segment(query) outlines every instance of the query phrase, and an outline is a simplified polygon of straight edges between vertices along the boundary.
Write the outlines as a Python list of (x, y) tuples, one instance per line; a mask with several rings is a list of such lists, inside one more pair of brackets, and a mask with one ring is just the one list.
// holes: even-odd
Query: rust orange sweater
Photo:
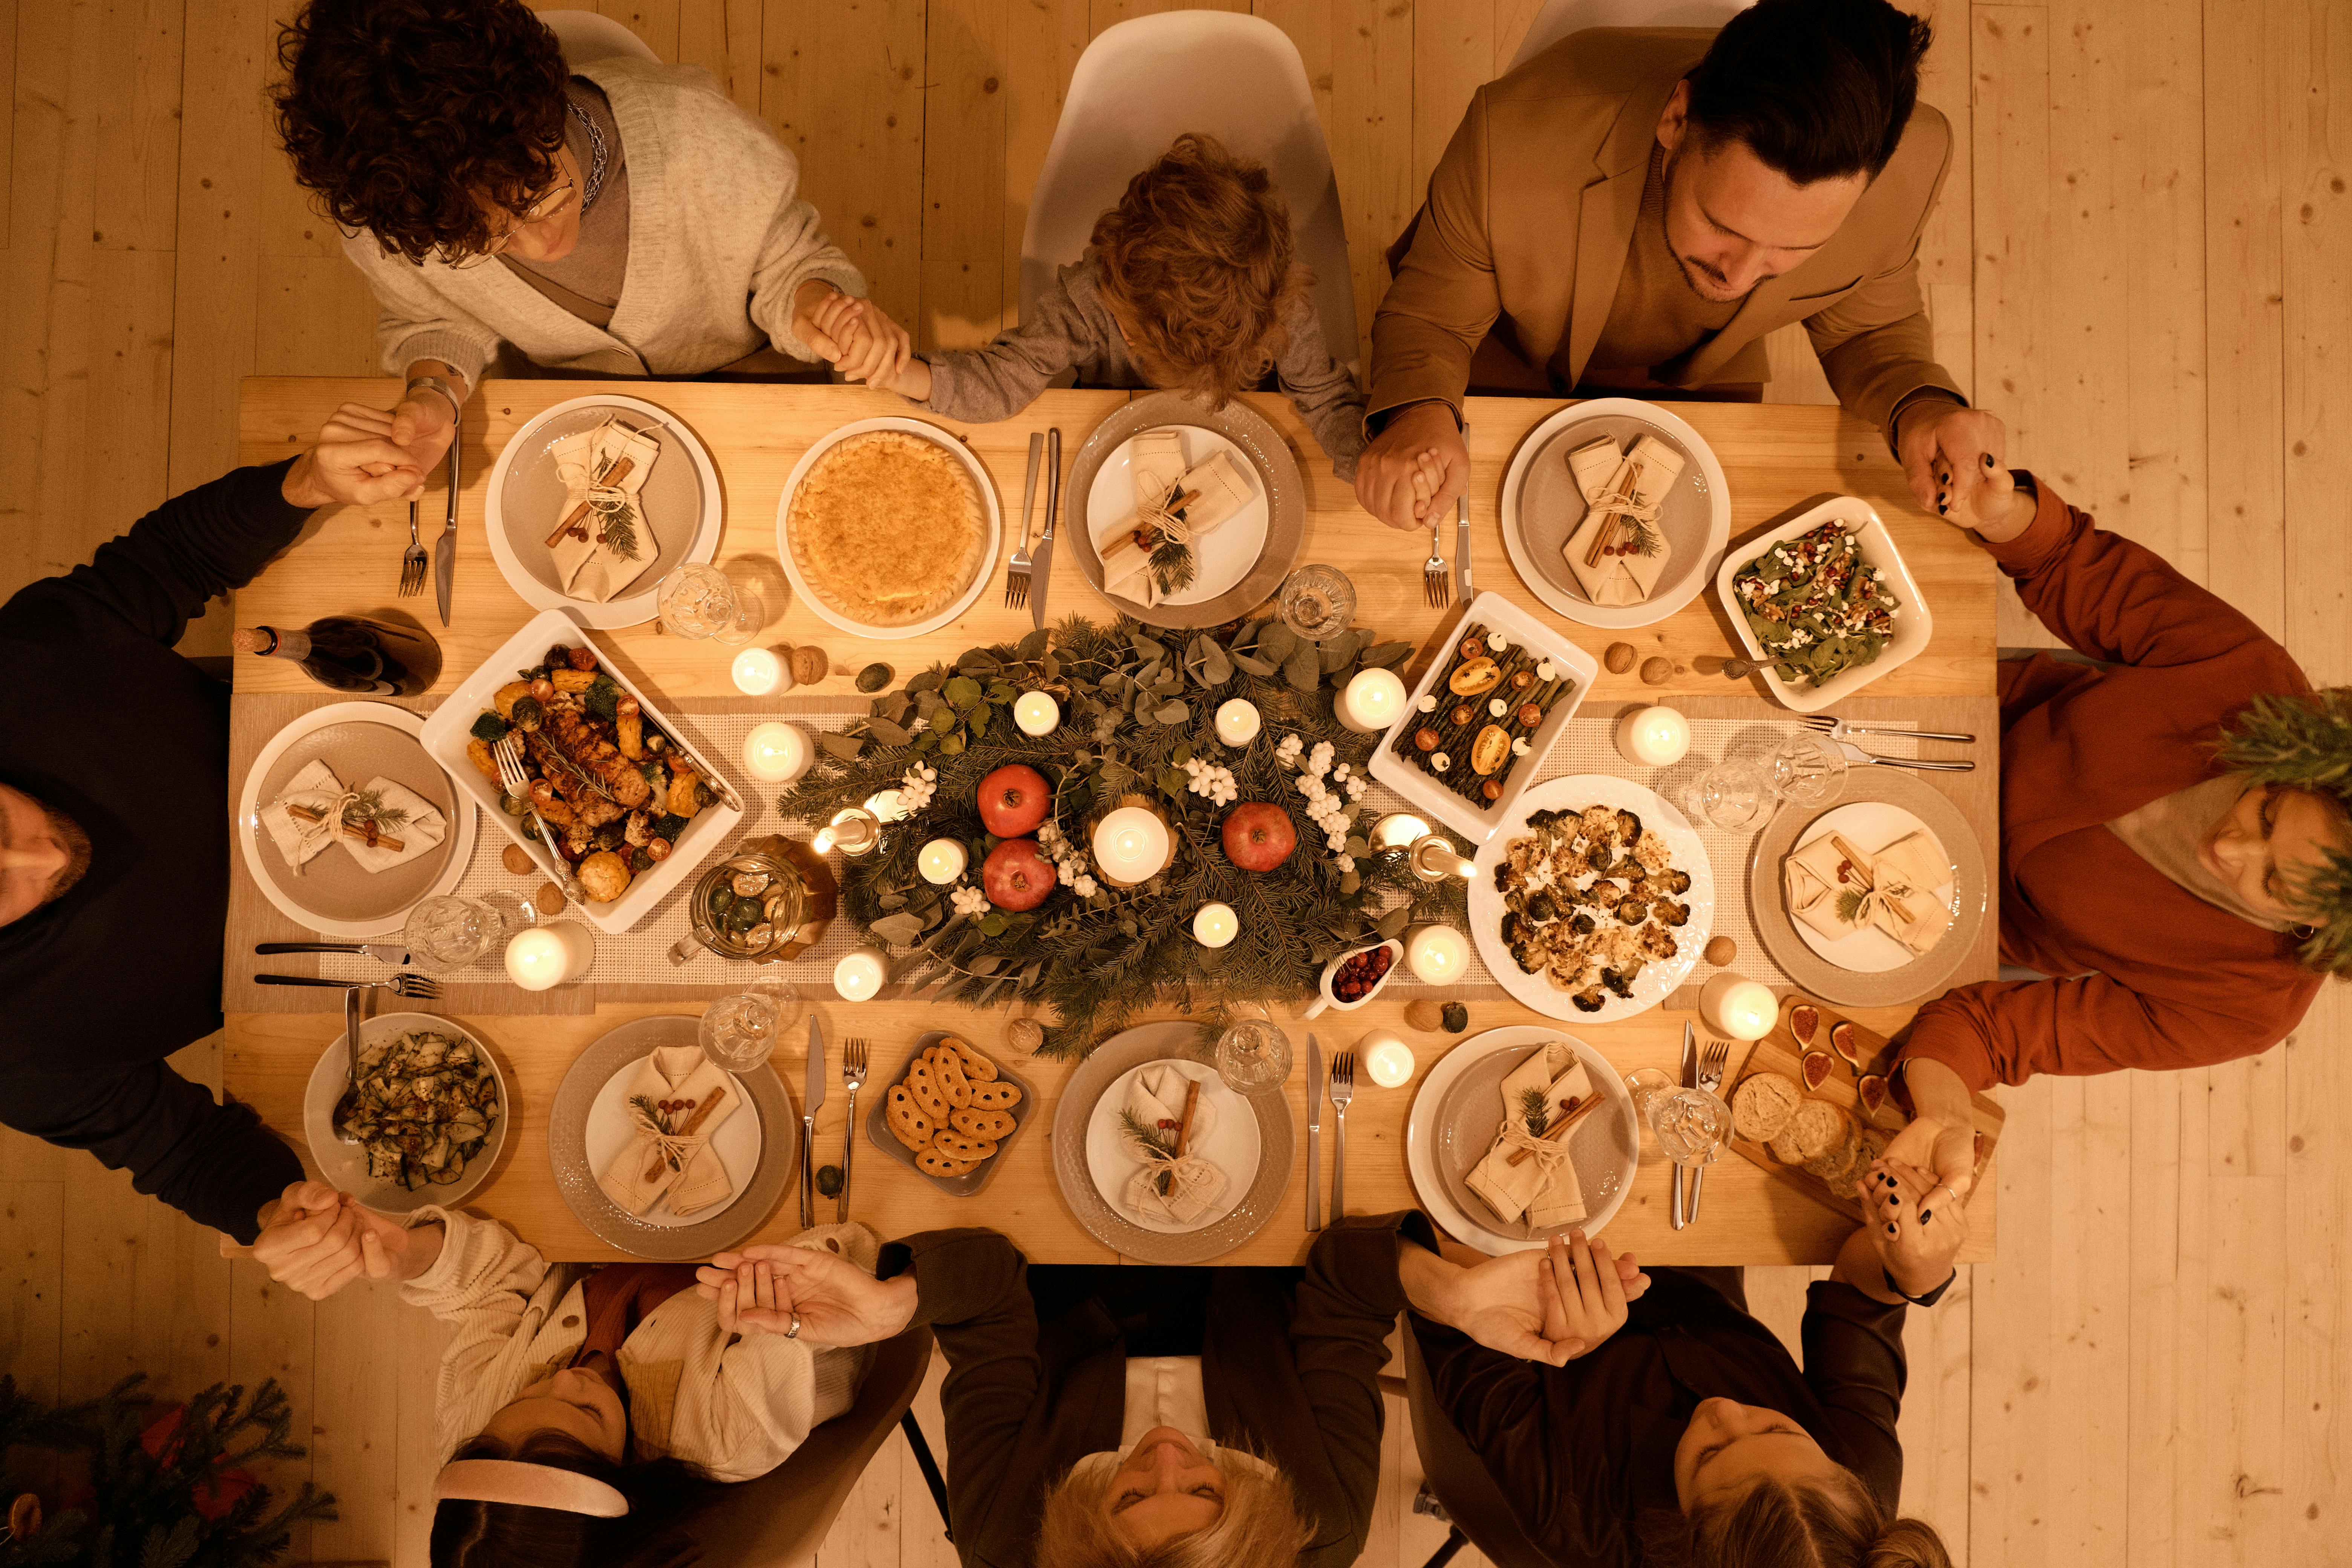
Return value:
[(2000, 952), (2003, 962), (2069, 979), (1963, 985), (1922, 1007), (1902, 1055), (1944, 1061), (1973, 1089), (2046, 1073), (2084, 1076), (2125, 1068), (2180, 1068), (2260, 1053), (2284, 1037), (2304, 1016), (2322, 980), (2295, 963), (2294, 940), (2232, 915), (2169, 881), (2103, 825), (2222, 771), (2211, 751), (2221, 728), (2259, 693), (2305, 694), (2311, 687), (2289, 653), (2245, 617), (2138, 544), (2105, 531), (2042, 484), (2035, 518), (2023, 534), (1990, 549), (2029, 607), (2068, 646), (2112, 668), (2063, 664), (2044, 656), (2001, 665)]

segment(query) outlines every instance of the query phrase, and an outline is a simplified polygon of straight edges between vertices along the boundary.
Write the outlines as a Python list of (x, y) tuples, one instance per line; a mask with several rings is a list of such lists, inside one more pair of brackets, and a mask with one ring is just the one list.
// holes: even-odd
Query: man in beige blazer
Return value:
[[(1931, 31), (1883, 0), (1760, 0), (1714, 34), (1699, 29), (1593, 29), (1572, 35), (1478, 92), (1433, 176), (1423, 207), (1389, 255), (1394, 278), (1374, 321), (1366, 447), (1355, 482), (1361, 505), (1397, 528), (1445, 512), (1468, 482), (1460, 405), (1469, 389), (1557, 396), (1625, 392), (1654, 397), (1762, 383), (1765, 333), (1801, 320), (1843, 404), (1886, 434), (1923, 508), (1946, 509), (2004, 457), (2001, 422), (1972, 408), (1935, 357), (1917, 279), (1916, 245), (1949, 163), (1950, 130), (1938, 110), (1916, 102), (1917, 67)], [(1420, 459), (1433, 451), (1445, 476), (1434, 498), (1416, 508), (1411, 482)]]

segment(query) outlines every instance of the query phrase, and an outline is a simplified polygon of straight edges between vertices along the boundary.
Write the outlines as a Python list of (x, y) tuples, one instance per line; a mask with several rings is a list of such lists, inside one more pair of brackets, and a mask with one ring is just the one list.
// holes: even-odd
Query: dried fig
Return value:
[(1818, 1029), (1821, 1016), (1818, 1009), (1809, 1005), (1800, 1004), (1790, 1011), (1789, 1017), (1790, 1033), (1800, 1046), (1811, 1047)]
[(1805, 1086), (1808, 1091), (1819, 1090), (1831, 1076), (1835, 1063), (1828, 1052), (1812, 1051), (1805, 1054), (1801, 1064)]

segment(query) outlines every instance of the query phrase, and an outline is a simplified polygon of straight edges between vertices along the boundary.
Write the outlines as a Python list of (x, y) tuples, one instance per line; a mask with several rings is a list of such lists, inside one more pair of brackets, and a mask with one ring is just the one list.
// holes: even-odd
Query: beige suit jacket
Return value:
[[(1530, 365), (1547, 367), (1565, 342), (1574, 382), (1581, 377), (1613, 303), (1638, 216), (1657, 122), (1675, 85), (1697, 63), (1714, 35), (1706, 29), (1611, 29), (1575, 33), (1478, 91), (1433, 176), (1423, 210), (1389, 256), (1394, 277), (1374, 320), (1368, 415), (1433, 398), (1460, 407), (1475, 349), (1502, 322)], [(1932, 334), (1917, 281), (1916, 245), (1949, 163), (1950, 128), (1937, 109), (1918, 104), (1894, 156), (1829, 243), (1792, 270), (1757, 287), (1720, 333), (1688, 356), (1676, 379), (1692, 387), (1714, 382), (1740, 351), (1787, 322), (1803, 321), (1831, 384), (1846, 407), (1884, 430), (1897, 402), (1922, 386), (1960, 391), (1932, 356)]]

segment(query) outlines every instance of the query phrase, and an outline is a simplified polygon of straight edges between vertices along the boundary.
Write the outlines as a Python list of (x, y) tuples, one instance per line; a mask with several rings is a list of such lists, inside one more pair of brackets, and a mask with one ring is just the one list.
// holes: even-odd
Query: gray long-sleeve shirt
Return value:
[[(1100, 289), (1100, 262), (1091, 247), (1077, 262), (1060, 268), (1056, 284), (1045, 292), (1026, 320), (983, 350), (926, 353), (932, 377), (931, 397), (921, 407), (948, 418), (983, 424), (1007, 418), (1027, 405), (1066, 369), (1076, 368), (1081, 385), (1148, 389), (1152, 384), (1135, 363)], [(1362, 446), (1363, 395), (1345, 365), (1335, 361), (1310, 300), (1302, 294), (1284, 319), (1286, 342), (1274, 365), (1277, 380), (1329, 458), (1336, 477), (1351, 482)]]

